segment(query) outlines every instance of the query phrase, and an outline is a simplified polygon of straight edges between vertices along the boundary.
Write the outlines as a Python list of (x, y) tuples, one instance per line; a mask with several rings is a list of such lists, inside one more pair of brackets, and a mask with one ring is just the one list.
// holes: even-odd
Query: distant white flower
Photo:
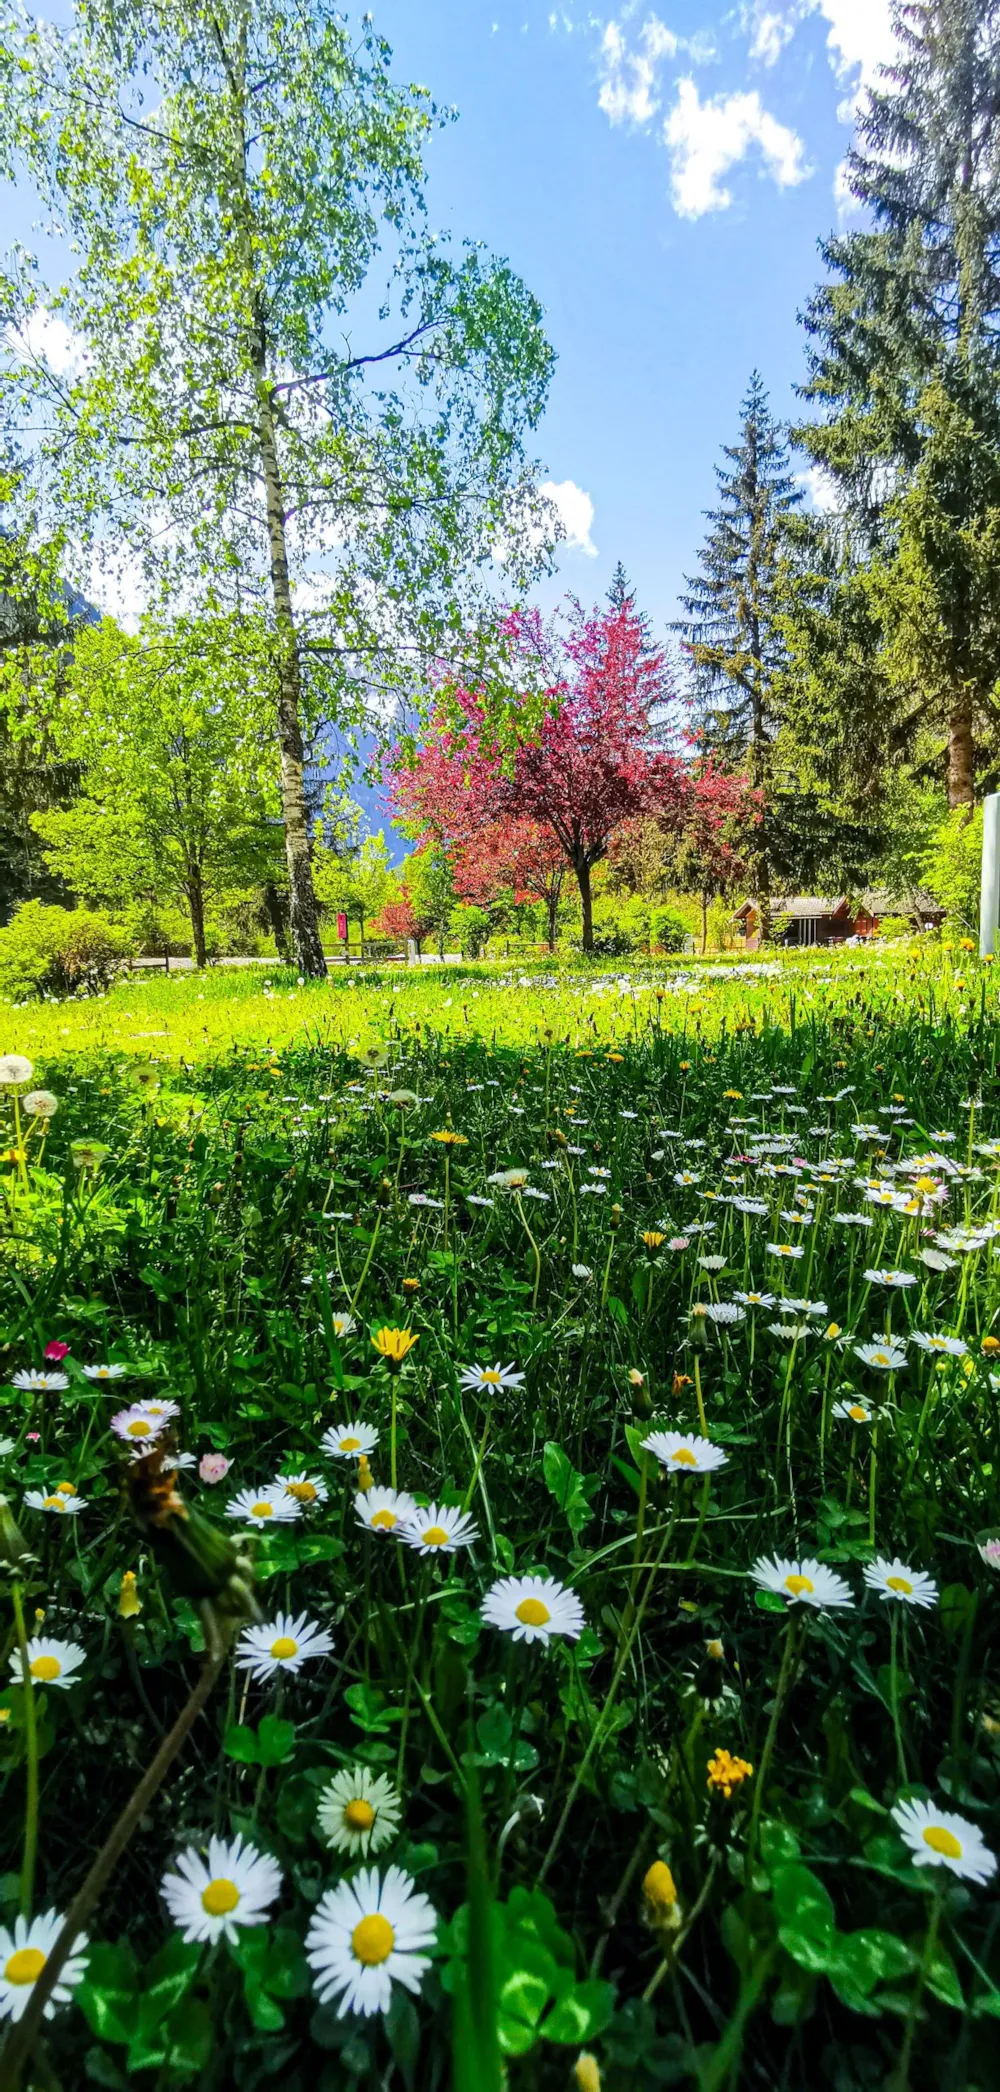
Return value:
[(85, 1377), (92, 1382), (104, 1382), (113, 1381), (128, 1375), (130, 1368), (125, 1364), (115, 1362), (113, 1363), (83, 1366), (82, 1371)]
[(783, 1259), (801, 1259), (805, 1253), (804, 1246), (797, 1245), (768, 1243), (766, 1247), (767, 1253)]
[(674, 1174), (673, 1181), (676, 1186), (683, 1188), (696, 1186), (701, 1180), (701, 1172), (695, 1172), (681, 1171)]
[(400, 1528), (400, 1538), (423, 1554), (452, 1553), (460, 1547), (473, 1545), (478, 1537), (478, 1530), (470, 1517), (457, 1508), (433, 1504), (422, 1510), (418, 1509)]
[(941, 1273), (955, 1268), (956, 1260), (939, 1250), (926, 1248), (918, 1252), (919, 1258), (928, 1269), (935, 1273)]
[(514, 1641), (541, 1642), (546, 1647), (553, 1634), (576, 1640), (585, 1626), (585, 1616), (579, 1597), (552, 1577), (530, 1575), (521, 1577), (509, 1576), (495, 1582), (485, 1596), (482, 1607), (482, 1617), (486, 1623), (511, 1633)]
[[(0, 1925), (0, 2019), (20, 2020), (31, 1998), (34, 1988), (48, 1961), (55, 1943), (63, 1928), (64, 1918), (52, 1908), (30, 1920), (19, 1914), (12, 1930)], [(63, 1966), (44, 2008), (44, 2018), (51, 2018), (58, 2007), (71, 2001), (73, 1992), (82, 1980), (86, 1971), (86, 1936), (78, 1935), (73, 1942), (73, 1951)]]
[(943, 1866), (960, 1878), (983, 1885), (993, 1877), (997, 1864), (995, 1856), (985, 1844), (979, 1828), (956, 1813), (936, 1809), (928, 1802), (913, 1799), (898, 1802), (890, 1812), (917, 1866)]
[(331, 1325), (335, 1336), (339, 1341), (352, 1334), (357, 1327), (356, 1318), (349, 1311), (337, 1311), (331, 1317)]
[(398, 1791), (384, 1774), (376, 1774), (366, 1765), (356, 1765), (338, 1772), (321, 1793), (317, 1814), (319, 1831), (332, 1850), (364, 1857), (392, 1842), (398, 1830), (402, 1811)]
[(719, 1468), (728, 1462), (728, 1454), (705, 1438), (690, 1434), (667, 1431), (651, 1433), (642, 1443), (643, 1450), (651, 1452), (669, 1474), (708, 1472)]
[(320, 1442), (322, 1449), (329, 1455), (335, 1458), (357, 1459), (362, 1455), (370, 1455), (377, 1445), (379, 1433), (375, 1428), (357, 1419), (346, 1424), (338, 1424), (327, 1430)]
[(854, 1354), (864, 1363), (877, 1370), (884, 1371), (897, 1371), (906, 1365), (906, 1352), (888, 1340), (854, 1345)]
[(788, 1598), (791, 1602), (804, 1604), (817, 1609), (852, 1607), (854, 1602), (849, 1585), (826, 1566), (811, 1558), (800, 1561), (760, 1557), (750, 1572), (753, 1580), (761, 1586)]
[(281, 1484), (259, 1492), (246, 1488), (226, 1505), (226, 1516), (256, 1526), (293, 1522), (301, 1517), (301, 1505)]
[(395, 1532), (416, 1513), (417, 1507), (411, 1495), (385, 1487), (373, 1487), (366, 1492), (359, 1492), (355, 1498), (355, 1512), (360, 1523), (373, 1532), (386, 1534)]
[(925, 1352), (933, 1354), (960, 1357), (967, 1355), (968, 1346), (962, 1339), (942, 1334), (911, 1332), (910, 1341)]
[(12, 1376), (11, 1385), (18, 1390), (33, 1392), (57, 1392), (65, 1389), (69, 1386), (68, 1376), (60, 1371), (29, 1369), (22, 1369)]
[(761, 1307), (765, 1309), (772, 1309), (776, 1304), (776, 1296), (769, 1293), (749, 1292), (738, 1292), (734, 1294), (735, 1300), (745, 1307)]
[(930, 1576), (903, 1563), (897, 1555), (891, 1562), (879, 1556), (863, 1568), (864, 1582), (886, 1601), (897, 1601), (925, 1608), (933, 1607), (937, 1600), (937, 1584)]
[(727, 1261), (724, 1256), (717, 1254), (701, 1255), (696, 1260), (699, 1266), (710, 1273), (716, 1273), (724, 1269)]
[(331, 1636), (303, 1613), (296, 1617), (279, 1613), (272, 1622), (246, 1627), (241, 1634), (237, 1646), (236, 1667), (249, 1670), (256, 1680), (263, 1681), (280, 1672), (297, 1672), (303, 1663), (330, 1653), (333, 1645)]
[(873, 1412), (866, 1404), (859, 1402), (837, 1401), (832, 1406), (832, 1415), (836, 1418), (843, 1420), (849, 1420), (856, 1425), (869, 1424), (873, 1421)]
[[(47, 1687), (67, 1688), (75, 1682), (75, 1675), (85, 1660), (85, 1652), (79, 1644), (41, 1636), (29, 1639), (26, 1645), (29, 1672), (34, 1684)], [(9, 1657), (9, 1666), (13, 1683), (23, 1683), (21, 1652), (16, 1648)]]
[(437, 1927), (436, 1913), (428, 1898), (415, 1890), (412, 1878), (392, 1865), (381, 1878), (376, 1868), (366, 1869), (323, 1894), (313, 1916), (305, 1940), (306, 1957), (313, 1972), (316, 1994), (323, 2003), (339, 1998), (338, 2018), (350, 2011), (365, 2016), (389, 2011), (394, 1981), (417, 1994), (431, 1961), (425, 1950), (433, 1944)]
[(741, 1324), (745, 1319), (745, 1310), (742, 1305), (729, 1302), (717, 1302), (706, 1305), (706, 1317), (717, 1325), (728, 1326)]
[(471, 1366), (461, 1369), (459, 1380), (462, 1388), (480, 1391), (499, 1389), (506, 1391), (516, 1389), (524, 1385), (525, 1374), (517, 1371), (512, 1365), (502, 1366), (498, 1363), (492, 1366)]
[(207, 1864), (196, 1847), (190, 1846), (175, 1859), (175, 1870), (164, 1875), (160, 1891), (185, 1941), (213, 1943), (223, 1936), (235, 1944), (239, 1927), (263, 1924), (281, 1889), (281, 1870), (274, 1859), (246, 1843), (239, 1833), (231, 1842), (213, 1835), (208, 1842)]
[(869, 1283), (881, 1285), (890, 1288), (904, 1288), (918, 1283), (916, 1276), (910, 1272), (884, 1268), (869, 1268), (864, 1271), (864, 1277)]
[(574, 1263), (571, 1267), (572, 1276), (582, 1283), (588, 1282), (592, 1280), (594, 1275), (591, 1268), (583, 1264)]

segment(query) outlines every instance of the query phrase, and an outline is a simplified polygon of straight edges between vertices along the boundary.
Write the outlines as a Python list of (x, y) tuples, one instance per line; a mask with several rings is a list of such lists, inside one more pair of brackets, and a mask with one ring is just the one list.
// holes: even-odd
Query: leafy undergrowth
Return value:
[[(519, 1051), (428, 1031), (376, 1004), (367, 1060), (305, 1036), (265, 1059), (242, 1050), (184, 1066), (66, 1052), (5, 1089), (2, 1483), (28, 1551), (5, 1570), (9, 1684), (0, 1696), (4, 1792), (0, 2025), (19, 2014), (38, 1976), (12, 1929), (19, 1906), (62, 1914), (199, 1676), (206, 1636), (232, 1637), (212, 1693), (85, 1925), (90, 1944), (46, 2033), (37, 2082), (123, 2086), (446, 2087), (457, 2086), (570, 2087), (581, 2050), (594, 2055), (605, 2087), (985, 2087), (992, 2082), (1000, 1978), (992, 1852), (1000, 1847), (996, 1593), (987, 1542), (997, 1511), (996, 1251), (1000, 1093), (977, 981), (951, 1013), (856, 971), (792, 1027), (669, 1029), (654, 993), (633, 1004), (611, 1049), (549, 1040)], [(32, 1717), (40, 1762), (37, 1861), (32, 1862)], [(31, 1086), (50, 1079), (60, 1105), (32, 1110)], [(26, 1618), (27, 1686), (14, 1622)]]

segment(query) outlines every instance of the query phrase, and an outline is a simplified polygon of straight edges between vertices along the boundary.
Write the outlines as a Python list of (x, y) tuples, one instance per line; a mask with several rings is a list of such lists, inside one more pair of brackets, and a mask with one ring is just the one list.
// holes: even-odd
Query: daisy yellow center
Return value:
[(267, 1518), (273, 1516), (273, 1506), (269, 1501), (261, 1500), (252, 1504), (252, 1514), (257, 1517), (262, 1518)]
[(483, 1369), (480, 1374), (480, 1380), (483, 1385), (496, 1386), (501, 1385), (501, 1375), (496, 1369)]
[(889, 1355), (881, 1351), (874, 1354), (874, 1361), (877, 1365), (884, 1366), (890, 1364)]
[(280, 1636), (271, 1643), (270, 1653), (273, 1659), (284, 1660), (294, 1657), (298, 1650), (298, 1642), (290, 1636)]
[(71, 1496), (75, 1493), (74, 1486), (71, 1482), (64, 1481), (56, 1485), (56, 1493), (61, 1496)]
[(375, 1820), (375, 1811), (367, 1800), (359, 1797), (349, 1801), (344, 1808), (344, 1823), (348, 1829), (358, 1832), (365, 1832), (370, 1830)]
[(340, 1450), (343, 1452), (354, 1452), (360, 1449), (360, 1441), (358, 1438), (349, 1436), (344, 1438), (340, 1441)]
[(45, 1967), (47, 1957), (39, 1948), (29, 1946), (18, 1949), (6, 1962), (4, 1968), (5, 1981), (17, 1986), (22, 1986), (35, 1983)]
[(814, 1591), (813, 1581), (807, 1576), (795, 1573), (786, 1577), (784, 1581), (784, 1587), (791, 1595), (795, 1596)]
[(395, 1936), (393, 1927), (379, 1912), (363, 1918), (354, 1928), (352, 1934), (352, 1949), (357, 1960), (366, 1966), (376, 1966), (385, 1962), (393, 1951)]
[(447, 1530), (442, 1525), (433, 1525), (423, 1532), (423, 1543), (428, 1546), (439, 1546), (447, 1544), (450, 1536)]
[(289, 1494), (300, 1502), (312, 1502), (317, 1496), (316, 1486), (308, 1480), (300, 1482), (289, 1482), (286, 1486)]
[(526, 1626), (542, 1626), (548, 1623), (551, 1617), (548, 1607), (539, 1598), (527, 1597), (516, 1606), (516, 1616), (520, 1623)]
[(383, 1508), (374, 1513), (370, 1522), (373, 1528), (378, 1528), (384, 1530), (390, 1530), (397, 1524), (397, 1515), (389, 1509)]
[(689, 1447), (681, 1446), (670, 1456), (673, 1463), (686, 1465), (692, 1467), (697, 1465), (696, 1457)]
[(150, 1423), (145, 1417), (131, 1420), (127, 1427), (127, 1435), (133, 1438), (139, 1438), (150, 1434), (152, 1428)]
[(904, 1595), (912, 1595), (913, 1585), (909, 1579), (898, 1575), (891, 1575), (886, 1578), (886, 1584), (889, 1589)]
[(235, 1910), (240, 1901), (240, 1891), (232, 1880), (226, 1877), (217, 1877), (209, 1882), (201, 1894), (202, 1907), (210, 1917), (223, 1917)]
[(932, 1825), (925, 1828), (922, 1833), (923, 1842), (936, 1853), (945, 1858), (960, 1859), (962, 1855), (962, 1848), (959, 1839), (950, 1831), (939, 1825)]
[(62, 1513), (65, 1509), (63, 1498), (58, 1494), (44, 1498), (44, 1508), (47, 1510), (54, 1510)]
[(32, 1660), (29, 1667), (32, 1677), (44, 1682), (52, 1682), (60, 1676), (62, 1668), (60, 1661), (56, 1656), (50, 1654), (39, 1656)]
[(866, 1411), (859, 1405), (851, 1405), (849, 1412), (852, 1419), (857, 1422), (864, 1422), (866, 1419)]

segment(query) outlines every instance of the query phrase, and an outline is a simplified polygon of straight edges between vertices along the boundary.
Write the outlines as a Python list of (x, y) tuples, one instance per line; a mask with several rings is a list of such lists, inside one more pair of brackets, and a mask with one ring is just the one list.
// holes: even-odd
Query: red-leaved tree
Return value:
[[(667, 824), (680, 822), (688, 790), (685, 765), (657, 742), (657, 723), (674, 700), (666, 656), (650, 647), (640, 619), (628, 603), (616, 611), (575, 612), (564, 636), (545, 626), (537, 612), (511, 614), (504, 629), (513, 665), (507, 750), (502, 753), (490, 733), (483, 694), (465, 686), (450, 687), (432, 720), (431, 734), (410, 763), (398, 752), (390, 763), (394, 806), (414, 835), (432, 835), (458, 862), (483, 861), (484, 839), (495, 828), (510, 832), (507, 846), (524, 869), (533, 853), (536, 878), (542, 841), (549, 850), (549, 881), (556, 858), (572, 869), (580, 891), (584, 950), (593, 949), (591, 873), (620, 825), (645, 813)], [(552, 931), (559, 892), (551, 902), (551, 883), (546, 892)], [(505, 841), (496, 842), (496, 864), (504, 860)], [(540, 689), (546, 706), (538, 724)], [(525, 872), (522, 890), (534, 891)], [(533, 844), (526, 830), (540, 831)]]

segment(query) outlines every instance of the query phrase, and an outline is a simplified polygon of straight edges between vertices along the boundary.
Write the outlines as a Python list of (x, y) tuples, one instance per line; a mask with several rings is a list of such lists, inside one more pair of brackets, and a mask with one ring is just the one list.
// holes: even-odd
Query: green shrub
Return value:
[(0, 993), (15, 1000), (34, 994), (64, 995), (106, 989), (135, 951), (135, 941), (129, 932), (99, 911), (84, 909), (70, 910), (36, 901), (23, 902), (6, 928), (0, 931)]

